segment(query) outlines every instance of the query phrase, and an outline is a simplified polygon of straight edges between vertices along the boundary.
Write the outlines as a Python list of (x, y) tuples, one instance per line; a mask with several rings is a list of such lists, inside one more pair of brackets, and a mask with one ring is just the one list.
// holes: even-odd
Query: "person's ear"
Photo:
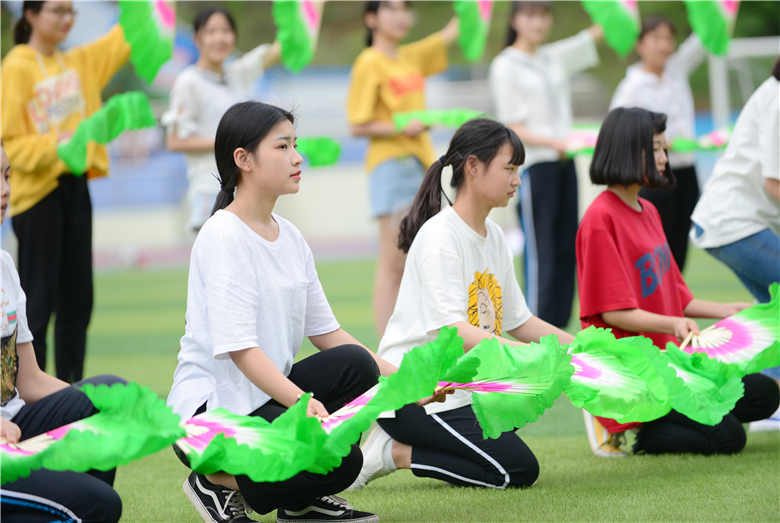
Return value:
[(377, 13), (366, 13), (364, 17), (364, 23), (367, 28), (372, 31), (376, 29), (377, 23)]
[(239, 168), (240, 171), (251, 171), (253, 166), (251, 158), (252, 155), (244, 148), (236, 148), (233, 153), (233, 157), (235, 165)]

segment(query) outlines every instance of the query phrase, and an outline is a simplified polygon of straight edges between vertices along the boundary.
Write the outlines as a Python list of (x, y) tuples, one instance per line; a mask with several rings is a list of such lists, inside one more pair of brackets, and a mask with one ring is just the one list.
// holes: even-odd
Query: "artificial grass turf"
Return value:
[[(540, 460), (540, 479), (531, 489), (503, 491), (457, 488), (432, 480), (415, 478), (405, 470), (373, 482), (367, 489), (346, 495), (357, 508), (377, 512), (383, 521), (652, 520), (690, 521), (700, 520), (780, 521), (780, 433), (749, 434), (747, 448), (737, 456), (634, 456), (623, 459), (595, 458), (589, 451), (580, 412), (562, 398), (537, 421), (519, 432)], [(119, 271), (98, 274), (96, 284), (96, 306), (90, 330), (86, 375), (111, 372), (147, 385), (164, 396), (171, 384), (179, 338), (183, 335), (186, 294), (186, 270), (175, 269), (155, 271)], [(180, 489), (187, 471), (168, 449), (119, 469), (116, 486), (124, 501), (124, 521), (200, 521)], [(372, 260), (354, 260), (322, 263), (317, 268), (329, 299), (342, 326), (369, 346), (377, 347), (371, 311)], [(686, 280), (697, 298), (719, 300), (750, 300), (749, 295), (729, 271), (702, 251), (691, 249)], [(575, 331), (579, 323), (571, 321), (568, 330)], [(307, 341), (302, 356), (312, 351)], [(274, 522), (273, 513), (260, 519)]]

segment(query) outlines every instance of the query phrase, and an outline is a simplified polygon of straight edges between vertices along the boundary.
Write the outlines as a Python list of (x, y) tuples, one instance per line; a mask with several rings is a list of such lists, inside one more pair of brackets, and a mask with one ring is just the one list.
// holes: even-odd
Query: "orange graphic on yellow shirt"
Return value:
[(474, 281), (470, 284), (468, 294), (468, 313), (469, 323), (497, 335), (502, 334), (502, 325), (503, 309), (501, 288), (495, 277), (486, 270), (484, 273), (476, 272)]

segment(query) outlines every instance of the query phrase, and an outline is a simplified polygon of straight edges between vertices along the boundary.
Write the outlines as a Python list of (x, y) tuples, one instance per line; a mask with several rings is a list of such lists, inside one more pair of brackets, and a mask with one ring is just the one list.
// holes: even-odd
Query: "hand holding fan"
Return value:
[(681, 385), (680, 380), (662, 357), (660, 350), (640, 336), (616, 339), (610, 330), (591, 327), (577, 333), (568, 350), (576, 371), (564, 391), (575, 406), (583, 408), (594, 415), (614, 419), (621, 423), (650, 421), (666, 414), (671, 410), (672, 397)]
[(464, 123), (472, 119), (486, 116), (484, 113), (466, 109), (450, 109), (448, 110), (426, 110), (397, 113), (393, 114), (393, 121), (397, 130), (403, 130), (412, 120), (417, 120), (428, 126), (434, 125), (438, 125), (455, 128), (459, 127)]
[(776, 282), (770, 286), (770, 301), (747, 308), (704, 329), (697, 335), (691, 336), (690, 344), (681, 346), (682, 350), (688, 353), (703, 352), (712, 358), (734, 367), (743, 375), (761, 371), (766, 368), (780, 365), (780, 284)]
[(324, 0), (273, 0), (272, 14), (277, 28), (277, 38), (281, 46), (282, 62), (292, 73), (297, 73), (311, 61), (315, 52), (322, 16)]
[(640, 32), (639, 16), (636, 0), (583, 0), (583, 6), (593, 21), (602, 27), (607, 44), (615, 50), (620, 56), (624, 57), (632, 50)]
[(125, 93), (114, 95), (97, 111), (80, 123), (72, 137), (66, 142), (58, 146), (57, 154), (72, 173), (78, 176), (86, 172), (88, 143), (92, 141), (101, 144), (107, 144), (125, 131), (156, 126), (156, 119), (145, 94), (139, 91), (133, 91)]
[(458, 42), (465, 57), (471, 62), (479, 60), (483, 53), (486, 44), (493, 4), (492, 0), (456, 0), (454, 4), (454, 10), (459, 21), (459, 33)]
[(131, 48), (131, 54), (130, 59), (134, 66), (138, 75), (148, 83), (152, 83), (160, 67), (171, 58), (173, 51), (173, 42), (175, 35), (175, 13), (171, 3), (164, 0), (119, 0), (120, 13), (119, 20), (124, 32), (125, 38)]
[(689, 22), (694, 32), (696, 32), (705, 48), (717, 55), (725, 56), (728, 52), (730, 38), (736, 18), (739, 5), (739, 0), (686, 0), (685, 4), (687, 9)]
[(179, 424), (180, 418), (172, 412), (157, 395), (147, 388), (134, 383), (96, 386), (89, 384), (83, 386), (82, 390), (91, 400), (99, 412), (87, 418), (63, 426), (15, 444), (0, 442), (0, 451), (3, 483), (26, 477), (31, 471), (39, 469), (84, 471), (92, 469), (107, 470), (156, 452), (169, 445), (185, 433)]
[(546, 336), (536, 343), (521, 347), (500, 344), (496, 339), (485, 339), (458, 360), (460, 364), (469, 364), (474, 361), (478, 364), (477, 374), (468, 382), (448, 381), (440, 384), (440, 388), (462, 389), (472, 392), (472, 408), (483, 430), (484, 437), (497, 438), (504, 432), (518, 428), (537, 419), (559, 397), (574, 371), (567, 353), (561, 347), (556, 336)]

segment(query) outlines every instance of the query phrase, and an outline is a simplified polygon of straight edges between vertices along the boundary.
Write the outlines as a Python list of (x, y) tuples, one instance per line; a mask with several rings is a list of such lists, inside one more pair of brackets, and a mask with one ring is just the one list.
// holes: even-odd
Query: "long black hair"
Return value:
[(514, 18), (518, 13), (523, 12), (543, 11), (551, 14), (552, 8), (550, 1), (541, 0), (537, 1), (521, 0), (517, 0), (512, 3), (512, 7), (509, 18), (508, 29), (506, 43), (506, 47), (512, 46), (517, 39), (518, 35), (513, 26)]
[(211, 6), (201, 9), (195, 16), (193, 22), (193, 30), (196, 34), (202, 27), (204, 27), (213, 14), (222, 14), (226, 19), (231, 28), (233, 33), (237, 34), (236, 24), (234, 19), (228, 10), (220, 6)]
[[(367, 14), (377, 14), (380, 8), (383, 4), (387, 3), (387, 0), (371, 0), (364, 3), (363, 19), (365, 24), (365, 18)], [(372, 46), (373, 42), (373, 30), (367, 27), (366, 42), (366, 46), (368, 47)], [(405, 1), (404, 3), (408, 8), (411, 4), (411, 1)]]
[(443, 193), (441, 182), (442, 169), (451, 164), (453, 173), (450, 183), (451, 187), (457, 190), (462, 186), (465, 176), (465, 168), (468, 158), (473, 155), (484, 164), (489, 164), (503, 145), (508, 142), (512, 147), (511, 165), (521, 165), (525, 159), (525, 152), (523, 144), (515, 132), (497, 121), (485, 118), (477, 118), (464, 123), (453, 135), (446, 153), (429, 167), (408, 214), (401, 220), (398, 247), (404, 252), (408, 252), (414, 238), (423, 224), (441, 210), (441, 197)]
[(253, 153), (257, 148), (259, 144), (276, 124), (285, 119), (294, 124), (294, 116), (288, 111), (272, 105), (250, 101), (235, 104), (228, 109), (222, 117), (217, 128), (214, 147), (215, 157), (220, 179), (221, 189), (215, 201), (212, 214), (230, 204), (234, 198), (234, 193), (239, 181), (240, 169), (235, 163), (233, 154), (236, 149), (241, 148)]
[(21, 18), (17, 21), (14, 27), (14, 44), (24, 44), (28, 43), (32, 33), (32, 27), (25, 17), (27, 11), (31, 11), (36, 14), (40, 12), (45, 2), (43, 1), (26, 1), (23, 2)]
[(663, 133), (666, 128), (666, 115), (635, 107), (626, 108), (619, 107), (610, 111), (601, 126), (595, 147), (590, 169), (590, 179), (594, 184), (605, 185), (631, 185), (636, 183), (649, 187), (674, 187), (675, 178), (668, 164), (663, 175), (656, 168), (653, 151), (653, 135)]

